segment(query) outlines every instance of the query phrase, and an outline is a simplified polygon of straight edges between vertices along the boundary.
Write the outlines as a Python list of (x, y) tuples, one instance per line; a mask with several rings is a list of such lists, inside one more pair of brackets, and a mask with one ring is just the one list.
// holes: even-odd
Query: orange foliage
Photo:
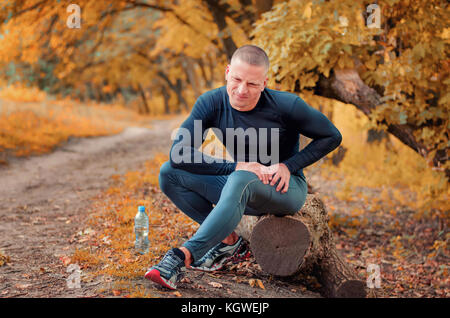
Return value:
[(34, 87), (28, 88), (18, 84), (10, 85), (5, 87), (0, 90), (0, 98), (6, 100), (16, 101), (23, 102), (40, 102), (44, 101), (47, 97), (46, 93)]
[(58, 100), (49, 100), (45, 93), (35, 88), (27, 88), (19, 86), (11, 86), (0, 92), (1, 103), (0, 112), (0, 154), (7, 152), (15, 156), (20, 156), (38, 155), (52, 151), (55, 147), (66, 141), (71, 137), (88, 137), (109, 135), (118, 133), (124, 128), (130, 126), (146, 126), (150, 117), (141, 115), (116, 105), (100, 105), (92, 103), (84, 104), (68, 99)]
[(79, 118), (72, 118), (66, 115), (58, 117), (42, 117), (29, 110), (27, 111), (19, 111), (6, 115), (0, 115), (0, 121), (1, 125), (0, 132), (0, 152), (8, 149), (13, 150), (16, 156), (27, 156), (31, 154), (42, 154), (50, 151), (62, 142), (67, 140), (69, 136), (79, 137), (83, 137), (105, 135), (118, 132), (104, 128), (101, 124)]

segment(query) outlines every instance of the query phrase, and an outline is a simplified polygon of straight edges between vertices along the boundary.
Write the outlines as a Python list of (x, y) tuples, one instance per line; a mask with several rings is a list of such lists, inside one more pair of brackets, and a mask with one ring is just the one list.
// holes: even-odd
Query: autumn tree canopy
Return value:
[(135, 95), (142, 99), (143, 112), (151, 111), (152, 99), (158, 97), (164, 100), (164, 111), (188, 110), (197, 96), (223, 79), (224, 67), (236, 48), (245, 43), (254, 43), (265, 49), (271, 59), (270, 78), (272, 87), (304, 94), (306, 99), (315, 95), (338, 100), (357, 108), (370, 119), (372, 127), (385, 130), (428, 159), (431, 165), (450, 174), (449, 151), (449, 84), (449, 13), (447, 0), (398, 0), (358, 1), (347, 0), (333, 1), (212, 0), (127, 0), (109, 1), (79, 0), (75, 2), (80, 9), (79, 29), (69, 27), (77, 12), (68, 8), (68, 2), (52, 0), (2, 1), (0, 8), (0, 57), (1, 77), (9, 83), (18, 80), (33, 84), (53, 93), (68, 94), (81, 98), (94, 98), (107, 101), (119, 96)]

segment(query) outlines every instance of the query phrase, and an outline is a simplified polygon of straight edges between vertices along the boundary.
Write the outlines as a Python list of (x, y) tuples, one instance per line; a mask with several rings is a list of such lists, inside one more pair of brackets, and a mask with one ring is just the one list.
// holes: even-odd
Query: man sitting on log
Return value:
[[(171, 289), (175, 289), (187, 267), (206, 271), (219, 270), (229, 259), (238, 260), (247, 256), (242, 239), (234, 231), (244, 214), (252, 215), (273, 214), (281, 216), (294, 214), (301, 209), (307, 197), (307, 183), (302, 169), (322, 158), (340, 145), (342, 137), (339, 131), (324, 114), (311, 107), (295, 94), (266, 88), (269, 59), (263, 49), (253, 45), (245, 45), (235, 51), (225, 72), (226, 86), (208, 91), (198, 98), (189, 116), (182, 124), (174, 140), (170, 153), (170, 160), (160, 167), (159, 181), (161, 189), (179, 209), (200, 225), (194, 236), (180, 247), (169, 250), (160, 262), (146, 272), (144, 277)], [(208, 156), (198, 150), (206, 136), (205, 131), (210, 127), (232, 154), (234, 162)], [(299, 134), (313, 139), (306, 147), (299, 152)]]

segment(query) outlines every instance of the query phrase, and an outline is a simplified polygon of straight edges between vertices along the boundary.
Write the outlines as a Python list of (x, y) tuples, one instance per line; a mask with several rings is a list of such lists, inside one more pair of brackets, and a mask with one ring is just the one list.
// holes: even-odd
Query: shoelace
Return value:
[(175, 269), (176, 268), (181, 267), (179, 266), (181, 259), (176, 256), (173, 252), (168, 252), (170, 253), (166, 254), (158, 265), (164, 269), (164, 270), (171, 271)]

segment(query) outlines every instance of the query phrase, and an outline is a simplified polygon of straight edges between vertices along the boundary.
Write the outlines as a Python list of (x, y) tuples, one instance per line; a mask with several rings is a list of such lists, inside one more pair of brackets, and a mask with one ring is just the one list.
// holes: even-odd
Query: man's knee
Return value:
[(301, 209), (305, 203), (306, 199), (306, 194), (302, 193), (301, 194), (295, 197), (296, 198), (291, 198), (285, 202), (286, 206), (286, 211), (288, 212), (284, 213), (290, 215), (295, 215), (297, 212), (301, 210)]
[(166, 161), (160, 168), (159, 175), (159, 185), (161, 190), (165, 193), (166, 193), (171, 181), (171, 176), (173, 172), (173, 169), (170, 163), (170, 161)]
[(229, 175), (226, 184), (234, 188), (242, 188), (249, 184), (251, 182), (255, 180), (259, 180), (258, 176), (254, 173), (249, 171), (243, 170), (238, 170), (233, 172)]

